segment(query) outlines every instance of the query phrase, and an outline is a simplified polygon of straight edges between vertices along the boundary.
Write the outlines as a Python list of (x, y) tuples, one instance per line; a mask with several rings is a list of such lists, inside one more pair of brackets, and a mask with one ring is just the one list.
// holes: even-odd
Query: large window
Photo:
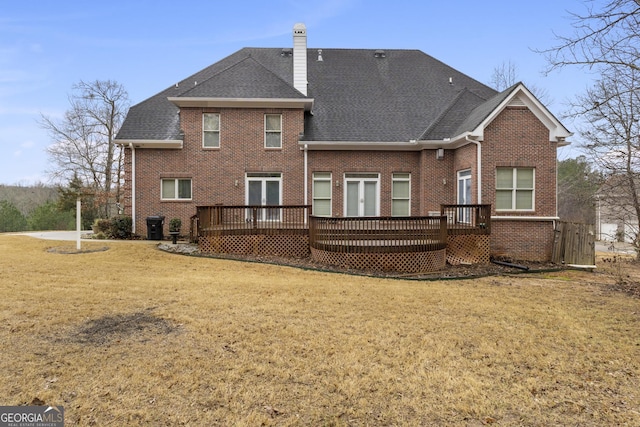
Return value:
[(282, 148), (282, 116), (279, 114), (265, 114), (265, 148)]
[(534, 210), (535, 168), (496, 168), (496, 210), (524, 210), (529, 211)]
[(192, 183), (191, 179), (176, 179), (173, 178), (169, 179), (161, 179), (161, 200), (190, 200), (192, 197)]
[(313, 174), (313, 215), (320, 216), (331, 216), (332, 210), (332, 175), (328, 172), (317, 172)]
[(392, 176), (392, 216), (410, 216), (410, 173), (394, 173)]
[(203, 147), (208, 148), (220, 148), (220, 114), (216, 113), (203, 113)]

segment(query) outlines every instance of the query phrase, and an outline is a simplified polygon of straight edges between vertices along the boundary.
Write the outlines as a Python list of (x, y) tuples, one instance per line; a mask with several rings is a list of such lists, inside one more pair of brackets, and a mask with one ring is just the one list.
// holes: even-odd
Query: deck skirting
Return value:
[(329, 265), (350, 269), (377, 271), (391, 271), (409, 273), (431, 272), (443, 269), (446, 265), (446, 249), (430, 251), (416, 252), (361, 253), (333, 252), (311, 248), (311, 259), (319, 263)]

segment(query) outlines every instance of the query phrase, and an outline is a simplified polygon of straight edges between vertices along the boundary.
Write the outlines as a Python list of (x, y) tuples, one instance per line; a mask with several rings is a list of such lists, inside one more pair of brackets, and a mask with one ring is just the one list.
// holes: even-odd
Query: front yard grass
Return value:
[(0, 405), (22, 405), (37, 402), (64, 406), (66, 425), (128, 426), (227, 425), (269, 426), (486, 425), (640, 425), (640, 299), (608, 288), (616, 281), (615, 275), (570, 271), (549, 274), (488, 277), (482, 279), (451, 281), (410, 281), (353, 276), (254, 263), (173, 255), (158, 250), (151, 242), (83, 242), (83, 249), (107, 249), (75, 254), (49, 250), (69, 243), (37, 240), (29, 237), (0, 235)]

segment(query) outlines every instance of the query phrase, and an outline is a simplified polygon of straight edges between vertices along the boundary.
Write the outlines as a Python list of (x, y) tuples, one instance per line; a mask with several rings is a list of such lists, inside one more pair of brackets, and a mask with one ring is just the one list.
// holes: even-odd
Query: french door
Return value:
[[(467, 205), (471, 204), (471, 199), (472, 195), (471, 188), (471, 171), (469, 170), (458, 171), (457, 178), (458, 182), (457, 191), (457, 204), (462, 205)], [(458, 222), (467, 223), (471, 223), (470, 213), (470, 209), (459, 208), (458, 217)]]
[[(281, 194), (282, 182), (282, 178), (280, 173), (248, 173), (246, 179), (246, 204), (252, 206), (277, 206), (282, 204)], [(273, 209), (261, 209), (257, 211), (257, 221), (263, 221), (267, 220), (276, 221), (280, 220), (280, 209), (275, 208)], [(253, 210), (247, 209), (247, 220), (253, 220)]]
[(374, 216), (379, 216), (379, 174), (345, 174), (345, 209), (344, 216), (349, 217)]

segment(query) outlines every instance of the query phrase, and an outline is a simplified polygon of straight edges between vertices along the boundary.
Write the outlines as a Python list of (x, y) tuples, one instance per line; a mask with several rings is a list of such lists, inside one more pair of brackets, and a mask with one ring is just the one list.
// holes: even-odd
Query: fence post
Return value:
[(81, 200), (78, 196), (76, 203), (76, 234), (77, 232), (76, 238), (77, 242), (76, 243), (76, 248), (79, 252), (81, 249)]

